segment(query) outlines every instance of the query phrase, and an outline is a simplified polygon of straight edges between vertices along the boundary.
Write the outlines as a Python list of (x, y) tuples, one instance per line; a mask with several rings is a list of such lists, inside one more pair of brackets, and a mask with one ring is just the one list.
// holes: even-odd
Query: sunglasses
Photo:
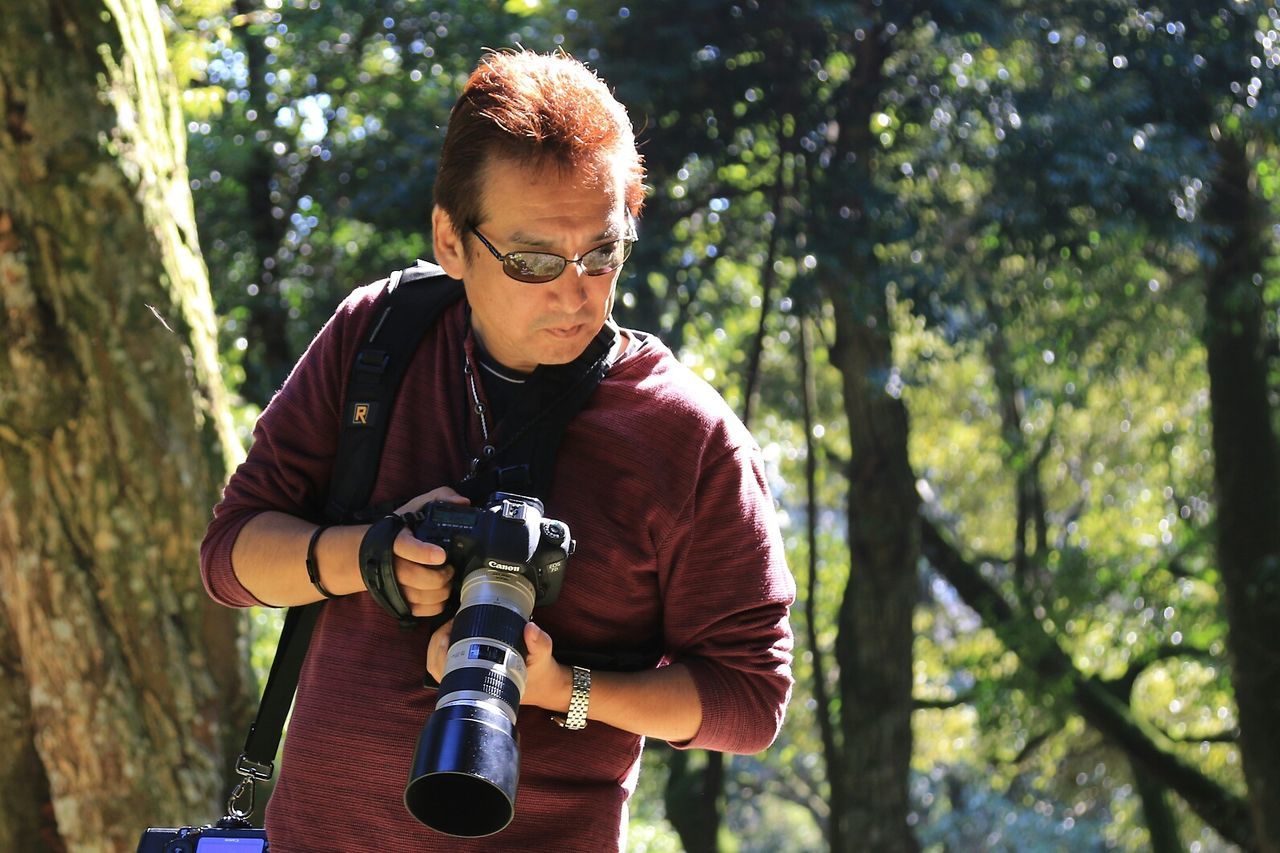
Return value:
[(580, 265), (585, 275), (596, 276), (608, 274), (618, 269), (628, 258), (635, 240), (625, 238), (612, 241), (589, 251), (572, 260), (553, 253), (524, 251), (502, 254), (473, 226), (470, 230), (502, 265), (506, 276), (523, 283), (540, 284), (551, 282), (559, 277), (570, 263)]

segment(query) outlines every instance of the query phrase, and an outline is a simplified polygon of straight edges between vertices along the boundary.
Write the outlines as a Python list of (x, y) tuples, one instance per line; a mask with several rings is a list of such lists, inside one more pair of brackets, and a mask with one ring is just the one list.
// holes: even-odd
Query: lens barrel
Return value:
[(518, 573), (483, 568), (468, 574), (462, 583), (460, 605), (451, 631), (450, 646), (436, 706), (419, 739), (403, 800), (414, 818), (437, 831), (460, 837), (482, 837), (505, 829), (513, 817), (519, 770), (519, 750), (514, 731), (519, 705), (526, 681), (524, 631), (534, 605), (535, 591), (529, 580)]

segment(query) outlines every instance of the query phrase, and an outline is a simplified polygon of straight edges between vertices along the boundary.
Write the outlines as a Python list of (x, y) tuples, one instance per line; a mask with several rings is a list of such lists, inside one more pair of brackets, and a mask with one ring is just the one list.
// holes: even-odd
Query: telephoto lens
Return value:
[(420, 736), (404, 798), (409, 812), (425, 825), (452, 836), (469, 837), (488, 836), (505, 828), (514, 816), (519, 767), (519, 752), (515, 729), (520, 702), (526, 682), (524, 630), (535, 604), (547, 603), (530, 579), (549, 572), (558, 578), (573, 547), (566, 525), (541, 517), (541, 503), (531, 499), (516, 501), (509, 499), (478, 514), (474, 550), (461, 582), (460, 602), (450, 634), (450, 646), (435, 708)]

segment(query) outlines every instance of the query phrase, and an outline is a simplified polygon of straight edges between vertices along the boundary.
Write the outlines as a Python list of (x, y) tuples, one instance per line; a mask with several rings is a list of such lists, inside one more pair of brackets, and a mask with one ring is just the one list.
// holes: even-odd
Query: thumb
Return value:
[(535, 623), (531, 621), (526, 624), (524, 631), (524, 638), (528, 654), (530, 658), (546, 656), (550, 658), (553, 648), (552, 638)]

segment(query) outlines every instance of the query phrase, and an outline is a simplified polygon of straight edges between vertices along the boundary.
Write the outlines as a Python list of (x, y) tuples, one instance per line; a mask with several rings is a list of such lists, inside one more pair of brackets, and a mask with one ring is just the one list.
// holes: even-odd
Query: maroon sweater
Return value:
[[(703, 706), (702, 729), (683, 746), (750, 754), (768, 747), (779, 729), (792, 684), (788, 607), (795, 596), (756, 443), (715, 391), (680, 364), (657, 339), (643, 336), (613, 367), (564, 435), (546, 513), (567, 522), (578, 544), (557, 603), (533, 612), (533, 619), (564, 647), (632, 652), (656, 647), (691, 670)], [(519, 715), (521, 762), (515, 819), (499, 836), (471, 841), (441, 835), (412, 819), (402, 800), (417, 736), (435, 704), (436, 691), (423, 688), (428, 631), (402, 631), (366, 592), (327, 602), (314, 635), (285, 741), (281, 772), (266, 815), (272, 851), (440, 850), (609, 851), (624, 846), (627, 801), (637, 781), (642, 738), (594, 721), (579, 732), (562, 730), (541, 708), (523, 707)], [(337, 442), (347, 370), (370, 324), (378, 284), (355, 290), (323, 329), (260, 417), (248, 457), (231, 478), (201, 547), (201, 569), (209, 595), (226, 606), (260, 604), (237, 580), (230, 559), (240, 527), (260, 511), (276, 510), (319, 521)], [(425, 333), (395, 404), (372, 501), (404, 500), (462, 478), (471, 449), (482, 446), (478, 419), (469, 415), (461, 356), (473, 346), (461, 302)]]

